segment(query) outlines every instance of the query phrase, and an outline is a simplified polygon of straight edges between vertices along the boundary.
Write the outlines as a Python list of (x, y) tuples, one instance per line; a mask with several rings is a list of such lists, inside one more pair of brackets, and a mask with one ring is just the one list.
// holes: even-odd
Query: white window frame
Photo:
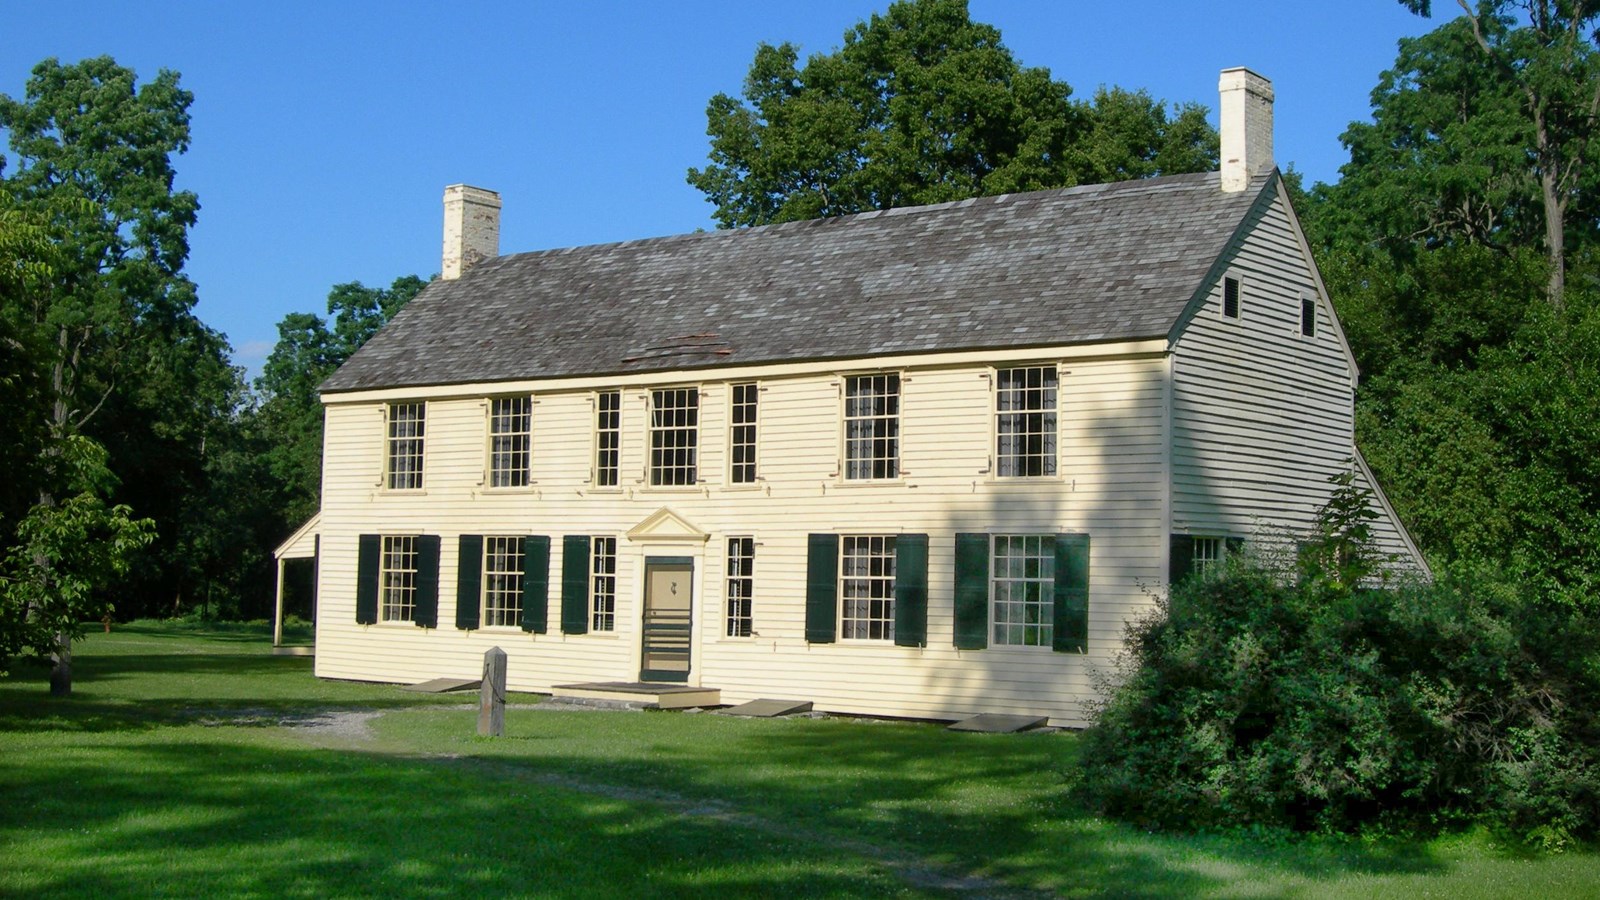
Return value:
[[(647, 393), (648, 422), (646, 483), (653, 488), (682, 488), (695, 486), (700, 480), (699, 461), (701, 393), (698, 386), (651, 387)], [(664, 404), (662, 400), (688, 400), (684, 403)]]
[[(530, 394), (489, 397), (487, 403), (486, 448), (486, 487), (497, 490), (523, 488), (533, 484), (532, 473), (533, 410), (535, 402)], [(498, 408), (500, 404), (520, 402), (525, 405), (520, 417), (525, 419), (526, 429), (518, 431), (496, 431), (497, 427), (504, 421), (519, 417), (514, 411), (504, 415)], [(520, 437), (524, 445), (519, 449), (498, 450), (497, 445), (498, 440), (505, 439), (515, 442)], [(514, 459), (521, 456), (521, 465), (499, 466), (503, 459)]]
[[(1055, 534), (1033, 533), (993, 534), (990, 539), (989, 615), (990, 645), (1018, 649), (1051, 649), (1053, 642), (1055, 591)], [(1037, 573), (1030, 574), (1028, 567), (1029, 560), (1037, 561)], [(1002, 558), (1008, 562), (1004, 572), (1001, 566)], [(1019, 614), (1022, 621), (1013, 621), (1013, 614)], [(1036, 621), (1029, 621), (1030, 612), (1036, 615)], [(1002, 545), (1009, 552), (1001, 557)], [(1012, 640), (1013, 635), (1021, 640)]]
[[(761, 403), (760, 399), (763, 389), (757, 381), (733, 382), (728, 385), (728, 404), (727, 421), (728, 445), (727, 484), (734, 487), (752, 487), (759, 483), (761, 476), (759, 457)], [(750, 418), (744, 422), (737, 421), (741, 407), (748, 407)], [(737, 459), (739, 448), (747, 448), (748, 460), (742, 463)], [(748, 467), (749, 479), (740, 480), (741, 467)], [(740, 441), (740, 429), (748, 429), (748, 441)], [(740, 393), (745, 392), (745, 401), (741, 402)]]
[[(384, 414), (385, 432), (383, 485), (387, 491), (415, 491), (424, 488), (424, 472), (426, 441), (427, 401), (397, 401), (386, 404)], [(401, 418), (401, 411), (412, 411), (416, 416), (408, 421), (414, 425), (411, 433), (399, 434), (406, 421)], [(408, 461), (404, 466), (396, 465), (402, 460)]]
[(1213, 573), (1226, 563), (1227, 551), (1227, 540), (1224, 536), (1204, 535), (1192, 535), (1191, 573), (1203, 576)]
[(589, 600), (590, 632), (615, 632), (617, 611), (617, 555), (618, 545), (616, 536), (592, 536), (590, 546)]
[(379, 621), (383, 623), (411, 623), (415, 621), (418, 564), (418, 535), (382, 535), (379, 561)]
[(755, 542), (752, 536), (729, 536), (727, 543), (725, 578), (725, 603), (723, 636), (729, 638), (750, 638), (754, 636), (754, 586)]
[[(1060, 473), (1061, 394), (1062, 370), (1057, 363), (1035, 365), (1027, 364), (994, 368), (991, 372), (992, 446), (994, 455), (993, 470), (994, 478), (1009, 480), (1036, 480), (1058, 478)], [(1053, 401), (1047, 408), (1002, 410), (1002, 379), (1006, 373), (1036, 371), (1054, 374)], [(1050, 448), (1049, 454), (1004, 454), (1002, 446), (1002, 420), (1007, 417), (1026, 417), (1035, 415), (1048, 418), (1050, 422), (1049, 432), (1041, 429), (1039, 433)], [(1006, 473), (1007, 459), (1040, 459), (1045, 470), (1039, 473)], [(1022, 388), (1024, 394), (1031, 392), (1032, 388)], [(1013, 437), (1019, 436), (1021, 432), (1013, 432)], [(1046, 390), (1041, 384), (1040, 391)]]
[[(599, 489), (620, 490), (623, 422), (623, 392), (619, 389), (597, 390), (593, 395), (591, 422), (593, 429), (591, 485)], [(604, 409), (605, 398), (615, 397), (615, 407), (609, 411)], [(605, 456), (608, 452), (614, 454), (610, 467), (604, 464)], [(613, 425), (607, 425), (601, 417), (608, 412), (612, 418)], [(612, 437), (615, 445), (607, 449), (605, 444), (608, 435)]]
[[(902, 426), (906, 378), (901, 371), (857, 373), (844, 376), (840, 382), (841, 422), (840, 476), (844, 481), (857, 483), (898, 481), (906, 474), (903, 465), (903, 430)], [(895, 387), (892, 395), (886, 390), (873, 396), (893, 397), (894, 412), (890, 415), (873, 411), (863, 415), (851, 415), (851, 385), (864, 381), (875, 382), (882, 378), (886, 386), (891, 378)], [(872, 424), (873, 433), (865, 437), (852, 437), (852, 423), (887, 423), (893, 434), (886, 436), (876, 433), (880, 425)], [(880, 457), (876, 452), (879, 442), (893, 441), (893, 455)], [(853, 449), (863, 444), (873, 451), (863, 457), (854, 456)], [(885, 471), (880, 475), (880, 465)]]
[[(841, 641), (872, 643), (893, 643), (897, 534), (849, 534), (840, 536), (837, 624), (837, 633)], [(881, 570), (873, 571), (875, 561), (881, 565), (886, 562), (887, 575)], [(860, 571), (856, 568), (863, 565), (867, 571)]]
[(521, 622), (523, 581), (523, 555), (525, 551), (525, 537), (517, 535), (486, 535), (483, 540), (483, 556), (481, 568), (480, 605), (480, 625), (486, 629), (519, 627)]

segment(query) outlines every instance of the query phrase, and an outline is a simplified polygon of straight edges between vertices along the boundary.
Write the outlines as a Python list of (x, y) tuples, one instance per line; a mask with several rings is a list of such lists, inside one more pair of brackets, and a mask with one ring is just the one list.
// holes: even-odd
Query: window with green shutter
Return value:
[(954, 645), (959, 649), (983, 649), (987, 647), (989, 591), (989, 568), (990, 538), (989, 534), (957, 533), (955, 541), (954, 629)]
[(1055, 589), (1053, 650), (1084, 653), (1087, 649), (1090, 578), (1090, 539), (1088, 534), (1057, 534), (1055, 540)]
[(423, 628), (436, 628), (439, 596), (439, 570), (441, 546), (441, 538), (437, 535), (419, 535), (415, 540), (416, 564), (413, 617), (413, 624)]
[(483, 536), (463, 534), (458, 539), (458, 557), (456, 603), (456, 627), (461, 630), (474, 630), (480, 627), (479, 602), (481, 587), (481, 570), (483, 547)]
[(356, 585), (356, 610), (355, 617), (358, 624), (376, 624), (378, 617), (379, 572), (382, 537), (374, 534), (363, 534), (358, 537), (358, 561)]
[(549, 536), (534, 535), (524, 538), (521, 619), (522, 631), (543, 635), (547, 630), (549, 587), (550, 549), (551, 541)]
[(561, 631), (565, 634), (584, 634), (588, 632), (589, 614), (589, 563), (590, 537), (585, 535), (566, 535), (563, 540)]

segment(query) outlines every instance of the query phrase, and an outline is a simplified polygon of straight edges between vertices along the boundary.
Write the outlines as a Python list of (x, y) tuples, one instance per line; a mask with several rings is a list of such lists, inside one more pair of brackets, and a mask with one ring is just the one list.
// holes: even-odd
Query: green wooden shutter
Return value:
[(924, 534), (901, 534), (896, 539), (894, 622), (895, 620), (895, 645), (911, 647), (927, 646), (928, 536)]
[(356, 582), (356, 611), (355, 616), (357, 624), (375, 624), (377, 619), (379, 580), (379, 558), (381, 550), (381, 537), (377, 535), (363, 534), (358, 537), (358, 566)]
[(1244, 547), (1244, 539), (1237, 537), (1225, 537), (1224, 542), (1226, 547), (1227, 555), (1231, 557), (1241, 553)]
[(456, 628), (463, 630), (474, 630), (480, 627), (481, 576), (483, 553), (483, 536), (463, 534), (459, 539), (456, 609)]
[(588, 632), (589, 616), (589, 562), (591, 538), (583, 535), (566, 535), (563, 541), (562, 597), (561, 610), (561, 631), (566, 634), (584, 634)]
[(810, 534), (808, 540), (808, 552), (805, 639), (811, 643), (830, 643), (836, 640), (839, 544), (839, 536), (835, 534)]
[(989, 568), (990, 538), (988, 534), (958, 533), (955, 540), (954, 629), (954, 645), (959, 649), (985, 649), (988, 643), (989, 615)]
[(1053, 634), (1053, 650), (1086, 653), (1087, 643), (1090, 578), (1090, 539), (1088, 534), (1057, 534), (1055, 540), (1055, 592)]
[(416, 539), (417, 555), (416, 559), (415, 604), (413, 620), (418, 627), (437, 628), (439, 592), (439, 571), (441, 540), (438, 535), (419, 535)]
[(548, 614), (550, 554), (550, 536), (531, 535), (524, 538), (521, 624), (522, 630), (538, 634), (546, 634)]
[(1169, 590), (1182, 582), (1193, 572), (1194, 538), (1188, 535), (1173, 534), (1170, 538), (1169, 567)]

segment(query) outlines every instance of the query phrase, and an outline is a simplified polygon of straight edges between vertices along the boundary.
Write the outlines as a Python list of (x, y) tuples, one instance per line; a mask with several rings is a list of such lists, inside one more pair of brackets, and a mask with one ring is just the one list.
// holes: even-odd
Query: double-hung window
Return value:
[(754, 383), (738, 383), (731, 385), (729, 442), (730, 452), (730, 479), (732, 484), (754, 484), (757, 479), (756, 446), (757, 438), (758, 385)]
[(992, 643), (998, 645), (1051, 647), (1053, 638), (1053, 618), (1055, 599), (1055, 539), (1053, 535), (994, 535), (991, 559)]
[(513, 627), (519, 625), (522, 607), (524, 556), (524, 538), (515, 536), (490, 536), (483, 539), (484, 556), (482, 571), (482, 623), (484, 627)]
[(380, 620), (386, 622), (413, 622), (416, 606), (418, 565), (417, 540), (415, 536), (398, 536), (386, 535), (382, 537), (379, 575), (379, 600)]
[(601, 487), (616, 487), (619, 483), (619, 474), (621, 435), (621, 391), (601, 391), (595, 395), (595, 440), (594, 485)]
[(844, 403), (845, 447), (844, 475), (849, 480), (895, 479), (900, 475), (899, 419), (901, 386), (899, 374), (854, 375), (846, 378)]
[(1192, 570), (1194, 574), (1205, 575), (1216, 571), (1221, 567), (1225, 552), (1225, 540), (1220, 537), (1194, 537), (1192, 545)]
[(894, 640), (894, 620), (896, 536), (869, 536), (843, 536), (840, 543), (840, 573), (839, 594), (841, 605), (840, 635), (843, 639)]
[(996, 374), (996, 450), (997, 472), (1000, 477), (1025, 477), (1054, 476), (1057, 471), (1057, 401), (1058, 371), (1053, 365), (999, 370)]
[(591, 544), (590, 563), (590, 631), (615, 631), (616, 601), (617, 541), (615, 537), (594, 537)]
[(696, 388), (672, 388), (651, 390), (650, 460), (649, 483), (653, 486), (679, 486), (695, 484), (697, 479), (697, 459), (699, 394)]
[(422, 402), (389, 403), (387, 413), (386, 487), (397, 490), (420, 489), (423, 485), (423, 460), (426, 404)]
[(730, 637), (748, 637), (752, 635), (753, 617), (753, 574), (755, 543), (752, 537), (733, 537), (728, 539), (727, 574), (726, 591), (727, 605), (725, 634)]
[(530, 484), (531, 446), (531, 398), (527, 396), (494, 398), (490, 400), (489, 421), (490, 444), (489, 449), (490, 474), (489, 483), (491, 487), (522, 487)]

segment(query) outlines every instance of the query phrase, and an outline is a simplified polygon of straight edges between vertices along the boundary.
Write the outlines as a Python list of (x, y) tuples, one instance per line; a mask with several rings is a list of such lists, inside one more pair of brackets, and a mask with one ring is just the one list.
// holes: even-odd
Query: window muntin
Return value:
[(1236, 319), (1240, 317), (1240, 282), (1238, 278), (1226, 277), (1224, 281), (1223, 302), (1222, 313), (1224, 317)]
[(423, 486), (423, 459), (426, 405), (422, 402), (390, 403), (387, 412), (386, 484), (390, 490), (419, 489)]
[(380, 571), (380, 622), (410, 622), (414, 620), (416, 599), (417, 563), (417, 541), (415, 536), (398, 536), (384, 535), (381, 542)]
[(591, 631), (614, 631), (616, 611), (616, 578), (617, 542), (615, 537), (593, 537), (591, 545), (590, 597), (591, 601)]
[(616, 487), (619, 483), (620, 445), (621, 435), (621, 391), (603, 391), (596, 394), (595, 471), (594, 482), (597, 487)]
[(996, 452), (998, 476), (1003, 477), (1027, 477), (1054, 476), (1057, 471), (1057, 408), (1058, 372), (1055, 366), (1003, 369), (996, 372)]
[(725, 634), (730, 637), (750, 637), (753, 632), (753, 572), (755, 548), (753, 537), (730, 537), (728, 541), (727, 574), (727, 602)]
[(519, 624), (522, 604), (524, 538), (515, 536), (489, 536), (484, 538), (484, 556), (482, 568), (482, 623), (484, 627), (512, 627)]
[(992, 540), (991, 565), (992, 638), (995, 645), (1052, 647), (1053, 621), (1055, 595), (1055, 539), (1053, 535), (995, 535)]
[(1225, 551), (1225, 540), (1220, 537), (1194, 537), (1193, 541), (1192, 560), (1192, 572), (1203, 575), (1215, 571), (1223, 562)]
[(895, 536), (845, 536), (841, 539), (840, 582), (839, 595), (842, 601), (840, 634), (843, 639), (878, 640), (894, 640), (894, 612), (896, 540)]
[(1311, 298), (1301, 298), (1301, 316), (1300, 335), (1307, 337), (1314, 337), (1316, 333), (1316, 304)]
[(896, 374), (848, 376), (845, 386), (845, 478), (851, 480), (893, 479), (899, 477), (899, 436), (900, 376)]
[(490, 487), (526, 487), (530, 481), (531, 447), (531, 396), (492, 398), (490, 402), (489, 426), (490, 440)]
[(697, 388), (671, 388), (651, 390), (650, 457), (649, 479), (652, 486), (678, 486), (695, 484), (697, 479), (698, 408), (699, 396)]
[(736, 383), (731, 386), (729, 443), (730, 449), (730, 481), (735, 484), (754, 484), (757, 479), (756, 448), (757, 435), (758, 387), (756, 383)]

